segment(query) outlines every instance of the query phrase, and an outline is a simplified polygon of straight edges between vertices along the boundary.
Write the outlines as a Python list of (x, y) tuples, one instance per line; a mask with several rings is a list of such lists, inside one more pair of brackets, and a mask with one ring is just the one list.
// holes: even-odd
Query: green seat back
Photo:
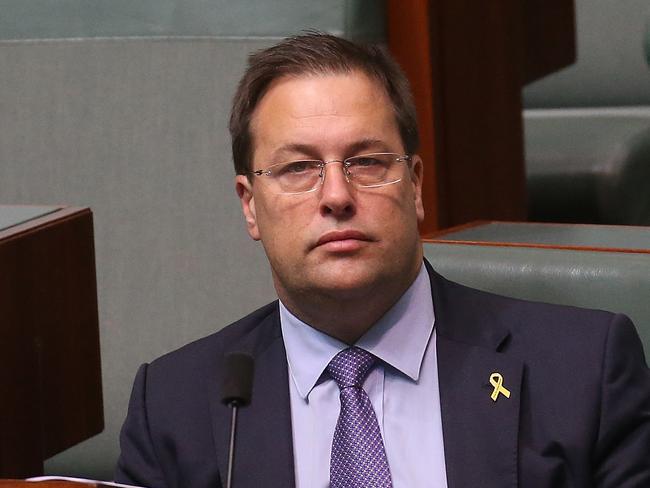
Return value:
[(487, 223), (449, 233), (424, 245), (425, 255), (436, 270), (449, 279), (483, 290), (524, 299), (608, 310), (627, 314), (635, 323), (644, 344), (646, 357), (650, 359), (650, 228), (617, 226), (535, 224), (531, 223)]

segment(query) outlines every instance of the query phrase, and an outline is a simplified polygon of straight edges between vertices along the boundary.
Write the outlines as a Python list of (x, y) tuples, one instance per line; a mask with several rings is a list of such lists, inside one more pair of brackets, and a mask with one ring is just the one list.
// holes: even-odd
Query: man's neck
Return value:
[(365, 293), (358, 293), (352, 298), (324, 292), (320, 293), (308, 293), (295, 295), (287, 292), (276, 284), (276, 289), (282, 302), (291, 313), (308, 325), (347, 344), (353, 344), (371, 328), (401, 297), (411, 285), (419, 273), (419, 268), (402, 280), (373, 286)]
[[(392, 303), (384, 306), (380, 309), (368, 306), (361, 310), (358, 303), (351, 303), (345, 304), (338, 301), (323, 300), (308, 307), (303, 306), (299, 309), (295, 308), (291, 302), (287, 304), (283, 298), (284, 305), (298, 318), (310, 326), (347, 344), (353, 344), (377, 322), (392, 305)], [(323, 310), (330, 311), (324, 317)]]

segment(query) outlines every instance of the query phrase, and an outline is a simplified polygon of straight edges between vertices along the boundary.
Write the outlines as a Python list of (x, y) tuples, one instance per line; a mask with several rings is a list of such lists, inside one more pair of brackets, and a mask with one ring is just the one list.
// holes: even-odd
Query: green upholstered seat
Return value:
[(650, 107), (627, 108), (557, 109), (528, 110), (525, 114), (525, 139), (530, 221), (579, 222), (613, 224), (650, 225)]
[(647, 0), (616, 2), (605, 0), (575, 0), (577, 60), (575, 64), (526, 86), (523, 92), (524, 103), (525, 143), (531, 221), (579, 222), (644, 225), (650, 224), (650, 70), (648, 64), (650, 53), (650, 13)]
[(480, 289), (519, 298), (621, 312), (627, 314), (635, 323), (644, 344), (646, 359), (650, 357), (650, 228), (639, 227), (516, 223), (486, 223), (480, 225), (450, 232), (424, 244), (425, 254), (436, 270), (449, 279)]

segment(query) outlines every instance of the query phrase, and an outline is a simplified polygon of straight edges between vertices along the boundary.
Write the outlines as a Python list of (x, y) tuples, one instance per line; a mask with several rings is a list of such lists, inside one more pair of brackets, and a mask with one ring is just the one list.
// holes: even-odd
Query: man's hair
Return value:
[(239, 84), (234, 97), (229, 126), (232, 140), (232, 151), (236, 174), (248, 174), (251, 170), (253, 147), (253, 136), (251, 132), (251, 121), (257, 105), (273, 81), (288, 76), (346, 74), (359, 71), (378, 83), (385, 91), (391, 102), (400, 135), (406, 152), (411, 155), (418, 150), (419, 140), (415, 107), (407, 78), (397, 64), (384, 49), (373, 45), (362, 45), (331, 35), (315, 31), (308, 31), (303, 34), (285, 39), (278, 44), (250, 55), (247, 69)]

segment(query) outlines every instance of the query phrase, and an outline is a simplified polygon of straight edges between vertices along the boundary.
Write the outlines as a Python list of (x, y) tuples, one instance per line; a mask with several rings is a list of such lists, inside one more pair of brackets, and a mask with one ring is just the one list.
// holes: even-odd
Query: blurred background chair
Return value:
[(605, 0), (576, 0), (577, 41), (577, 63), (528, 86), (524, 91), (524, 116), (526, 164), (529, 200), (529, 221), (582, 222), (608, 224), (650, 225), (650, 5), (644, 0), (613, 2)]

